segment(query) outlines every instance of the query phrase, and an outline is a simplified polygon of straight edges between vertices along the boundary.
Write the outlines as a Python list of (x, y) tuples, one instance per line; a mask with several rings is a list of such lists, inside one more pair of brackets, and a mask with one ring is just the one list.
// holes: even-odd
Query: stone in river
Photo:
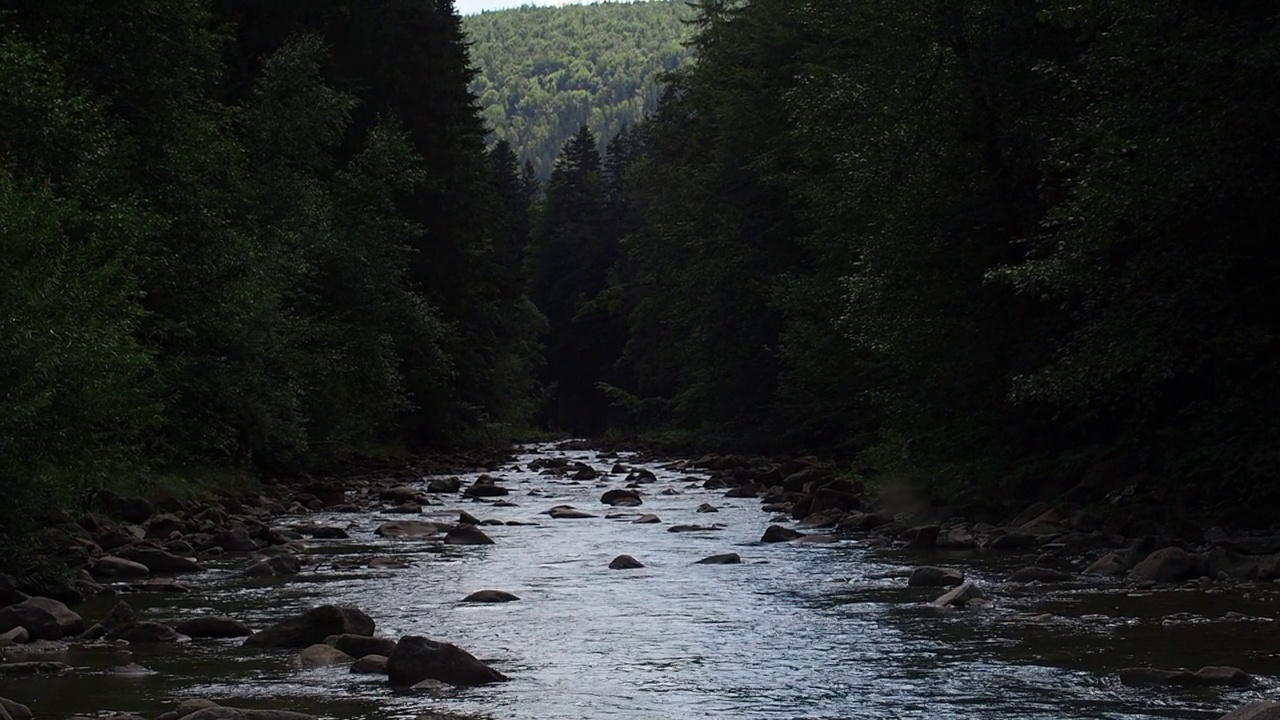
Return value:
[(457, 526), (446, 534), (444, 541), (448, 545), (487, 545), (494, 544), (494, 541), (479, 529), (472, 525), (463, 524)]
[(611, 561), (608, 567), (613, 570), (636, 569), (645, 567), (640, 561), (629, 555), (624, 554), (616, 557)]
[(355, 608), (330, 605), (323, 605), (282, 621), (247, 638), (243, 645), (253, 647), (302, 648), (325, 641), (329, 636), (350, 633), (372, 636), (375, 628), (375, 623), (367, 614)]
[(660, 518), (656, 515), (652, 514), (643, 514), (631, 522), (634, 524), (656, 524), (661, 522)]
[(770, 525), (766, 530), (761, 539), (762, 543), (773, 543), (790, 541), (803, 536), (798, 531), (778, 525)]
[(520, 598), (511, 593), (499, 590), (488, 589), (474, 592), (463, 599), (463, 602), (472, 603), (501, 603), (518, 601)]
[(194, 638), (219, 638), (246, 637), (252, 634), (252, 630), (242, 622), (228, 617), (220, 616), (200, 616), (181, 621), (174, 626), (175, 630), (183, 635)]
[(507, 677), (453, 644), (437, 642), (420, 636), (404, 636), (397, 644), (396, 649), (388, 659), (388, 678), (393, 686), (412, 686), (428, 678), (437, 680), (456, 686), (472, 686), (507, 681)]
[(696, 564), (742, 564), (741, 557), (736, 553), (731, 552), (712, 555), (704, 558), (696, 562)]

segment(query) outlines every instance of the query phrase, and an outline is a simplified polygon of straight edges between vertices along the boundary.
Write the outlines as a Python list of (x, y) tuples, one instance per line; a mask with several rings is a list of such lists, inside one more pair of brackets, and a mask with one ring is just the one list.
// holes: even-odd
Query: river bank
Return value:
[[(546, 445), (529, 447), (495, 467), (472, 467), (453, 480), (392, 469), (340, 482), (279, 487), (260, 501), (240, 498), (153, 515), (138, 523), (102, 520), (78, 545), (108, 592), (71, 607), (89, 625), (108, 618), (123, 599), (139, 620), (176, 628), (200, 616), (228, 616), (259, 632), (281, 620), (325, 604), (361, 608), (384, 637), (423, 636), (456, 644), (510, 678), (510, 682), (427, 694), (392, 691), (384, 676), (349, 673), (349, 661), (303, 670), (298, 648), (245, 647), (243, 638), (121, 642), (72, 638), (41, 646), (8, 645), (4, 667), (37, 656), (53, 671), (20, 677), (0, 673), (0, 696), (26, 702), (39, 719), (111, 710), (155, 718), (185, 700), (208, 698), (228, 706), (281, 709), (334, 718), (413, 718), (430, 711), (499, 718), (724, 716), (739, 718), (920, 716), (967, 709), (992, 718), (1215, 718), (1235, 706), (1268, 697), (1279, 674), (1274, 583), (1229, 574), (1243, 563), (1260, 568), (1270, 555), (1249, 555), (1240, 538), (1185, 548), (1190, 565), (1160, 559), (1162, 539), (1117, 537), (1049, 509), (998, 526), (896, 514), (835, 481), (820, 465), (767, 467), (754, 460), (713, 455), (684, 461)], [(1250, 675), (1250, 684), (1211, 686), (1126, 685), (1119, 672), (1127, 668), (1177, 669), (1227, 665)], [(196, 562), (189, 572), (103, 577), (112, 556), (124, 560), (149, 546)], [(959, 608), (936, 605), (956, 574), (941, 571), (931, 585), (922, 566), (958, 571), (985, 596)], [(1127, 569), (1111, 578), (1082, 572), (1112, 552)], [(505, 590), (520, 599), (505, 603), (463, 602), (479, 590)], [(454, 544), (449, 531), (471, 526), (494, 544)], [(771, 525), (805, 535), (781, 542), (762, 542)], [(297, 558), (296, 572), (248, 574), (262, 560), (288, 571)], [(1235, 563), (1218, 577), (1196, 574), (1225, 558)], [(610, 570), (618, 555), (631, 555), (644, 567)], [(740, 564), (700, 564), (698, 560), (731, 552)], [(237, 525), (254, 548), (230, 549)], [(1133, 675), (1129, 679), (1189, 682), (1185, 676)], [(144, 537), (110, 548), (112, 533), (137, 534)]]

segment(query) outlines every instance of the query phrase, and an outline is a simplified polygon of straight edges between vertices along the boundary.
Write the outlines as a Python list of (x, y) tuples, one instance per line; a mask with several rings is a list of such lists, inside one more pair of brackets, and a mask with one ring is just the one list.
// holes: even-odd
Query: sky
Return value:
[(516, 7), (524, 5), (562, 5), (574, 2), (579, 2), (583, 0), (455, 0), (455, 6), (459, 13), (463, 15), (475, 14), (487, 10), (491, 10)]

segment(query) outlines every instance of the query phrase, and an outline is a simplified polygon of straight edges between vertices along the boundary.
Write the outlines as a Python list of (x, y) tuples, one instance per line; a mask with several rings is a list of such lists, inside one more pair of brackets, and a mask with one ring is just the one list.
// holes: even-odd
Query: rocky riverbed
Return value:
[(891, 491), (874, 498), (807, 458), (772, 461), (726, 456), (679, 460), (603, 452), (574, 444), (523, 447), (512, 458), (455, 473), (424, 475), (409, 468), (266, 488), (266, 493), (197, 506), (117, 498), (110, 517), (87, 518), (65, 536), (65, 553), (84, 568), (78, 589), (32, 599), (0, 577), (0, 691), (8, 717), (256, 718), (262, 720), (322, 718), (928, 718), (947, 712), (990, 718), (1215, 718), (1274, 719), (1280, 663), (1280, 628), (1276, 628), (1280, 540), (1216, 528), (1191, 541), (1150, 534), (1135, 537), (1086, 513), (1041, 504), (992, 525), (948, 517)]

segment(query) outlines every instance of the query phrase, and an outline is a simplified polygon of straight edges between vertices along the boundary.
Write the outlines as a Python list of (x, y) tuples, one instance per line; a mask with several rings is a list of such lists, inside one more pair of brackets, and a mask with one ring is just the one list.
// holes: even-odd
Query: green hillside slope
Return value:
[(546, 179), (564, 142), (585, 123), (602, 143), (622, 128), (634, 124), (656, 106), (660, 89), (654, 77), (679, 67), (688, 54), (682, 43), (692, 32), (685, 20), (693, 14), (684, 0), (653, 0), (646, 2), (611, 2), (559, 7), (528, 7), (490, 12), (463, 18), (464, 29), (472, 42), (471, 57), (478, 74), (472, 85), (495, 140), (505, 140)]

